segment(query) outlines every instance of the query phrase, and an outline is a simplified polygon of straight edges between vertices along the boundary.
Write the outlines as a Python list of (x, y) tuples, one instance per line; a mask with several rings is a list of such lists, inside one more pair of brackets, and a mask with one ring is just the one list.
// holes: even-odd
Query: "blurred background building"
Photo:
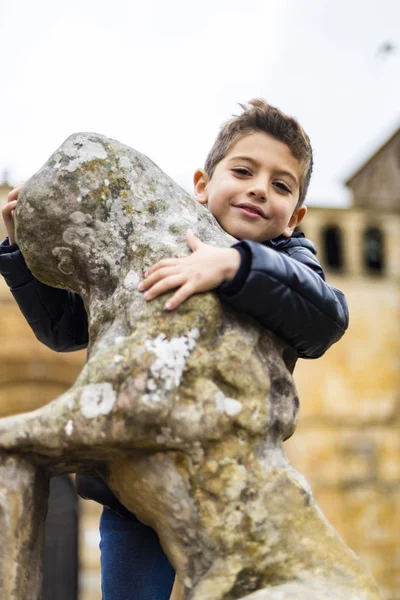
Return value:
[(342, 340), (316, 361), (299, 361), (295, 370), (295, 380), (299, 389), (301, 405), (299, 425), (295, 434), (286, 446), (293, 465), (306, 475), (323, 511), (349, 546), (359, 555), (377, 580), (386, 600), (400, 600), (400, 330), (400, 128), (345, 182), (352, 194), (352, 206), (344, 209), (311, 208), (302, 227), (307, 237), (315, 242), (329, 283), (344, 291), (349, 304), (350, 326)]
[[(298, 429), (286, 445), (292, 464), (307, 477), (323, 511), (347, 543), (359, 555), (378, 581), (385, 600), (400, 600), (400, 396), (400, 349), (399, 332), (400, 308), (400, 128), (346, 182), (354, 198), (350, 208), (310, 207), (303, 229), (306, 235), (315, 242), (329, 282), (346, 293), (350, 310), (350, 328), (342, 340), (317, 361), (299, 361), (294, 374), (301, 400), (301, 414)], [(77, 500), (70, 477), (52, 480), (51, 500), (46, 528), (46, 565), (42, 600), (100, 600), (99, 539), (98, 526), (100, 507), (93, 502)], [(0, 416), (33, 409), (56, 397), (72, 384), (84, 363), (84, 352), (57, 355), (36, 341), (4, 282), (0, 279)], [(5, 180), (0, 187), (0, 206), (5, 202), (10, 187)], [(6, 234), (0, 221), (0, 238)]]

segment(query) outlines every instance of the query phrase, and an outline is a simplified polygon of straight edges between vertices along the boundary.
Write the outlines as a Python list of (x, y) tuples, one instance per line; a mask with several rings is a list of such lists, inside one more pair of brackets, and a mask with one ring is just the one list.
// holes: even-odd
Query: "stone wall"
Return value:
[[(295, 436), (285, 445), (292, 462), (309, 480), (323, 511), (345, 540), (362, 558), (379, 583), (385, 600), (400, 600), (400, 545), (398, 533), (400, 529), (400, 344), (398, 332), (400, 313), (400, 215), (398, 211), (356, 207), (348, 209), (315, 208), (309, 211), (304, 228), (306, 235), (315, 242), (321, 262), (325, 262), (323, 238), (325, 226), (337, 225), (342, 231), (344, 262), (340, 275), (326, 269), (328, 281), (346, 293), (350, 312), (350, 327), (344, 338), (317, 361), (299, 361), (294, 374), (301, 397), (300, 421)], [(385, 270), (376, 276), (366, 274), (363, 262), (363, 232), (370, 226), (379, 228), (384, 236)]]
[(358, 276), (333, 277), (328, 275), (329, 281), (345, 292), (349, 303), (351, 324), (349, 330), (341, 341), (317, 361), (299, 361), (294, 373), (300, 394), (301, 405), (299, 426), (294, 436), (285, 445), (293, 465), (307, 477), (323, 511), (350, 547), (358, 553), (378, 582), (386, 600), (400, 600), (400, 434), (400, 354), (398, 328), (400, 317), (400, 287), (398, 279), (386, 279)]

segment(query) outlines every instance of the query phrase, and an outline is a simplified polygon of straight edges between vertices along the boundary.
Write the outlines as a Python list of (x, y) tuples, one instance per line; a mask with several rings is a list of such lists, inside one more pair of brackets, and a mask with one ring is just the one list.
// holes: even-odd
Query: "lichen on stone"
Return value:
[[(153, 377), (153, 382), (159, 382), (164, 390), (169, 391), (175, 387), (179, 387), (182, 375), (186, 365), (186, 360), (195, 346), (199, 333), (197, 328), (193, 328), (184, 336), (167, 339), (165, 335), (161, 333), (154, 340), (146, 340), (145, 345), (146, 349), (151, 352), (156, 356), (156, 360), (151, 364), (150, 370)], [(157, 389), (157, 384), (153, 383), (153, 389)]]
[(92, 419), (102, 415), (106, 415), (111, 412), (116, 401), (116, 393), (111, 384), (109, 383), (101, 383), (99, 384), (89, 384), (82, 392), (80, 399), (80, 408), (84, 417), (88, 419)]

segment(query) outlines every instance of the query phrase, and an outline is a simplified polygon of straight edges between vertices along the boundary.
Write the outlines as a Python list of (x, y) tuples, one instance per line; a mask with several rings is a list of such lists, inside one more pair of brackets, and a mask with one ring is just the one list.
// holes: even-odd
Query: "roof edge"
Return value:
[(344, 180), (344, 184), (348, 187), (350, 187), (350, 184), (356, 176), (358, 176), (375, 158), (399, 133), (400, 135), (400, 123), (396, 125), (396, 128), (390, 136), (386, 141), (382, 142), (378, 147), (369, 157), (351, 176)]

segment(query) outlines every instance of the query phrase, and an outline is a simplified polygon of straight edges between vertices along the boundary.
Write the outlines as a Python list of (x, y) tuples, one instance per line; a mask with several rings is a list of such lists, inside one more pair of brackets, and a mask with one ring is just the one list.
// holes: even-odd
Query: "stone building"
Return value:
[(316, 245), (329, 282), (345, 292), (349, 304), (350, 328), (342, 340), (317, 361), (299, 361), (295, 371), (295, 379), (300, 392), (301, 406), (299, 427), (287, 446), (287, 450), (293, 464), (308, 478), (323, 511), (350, 547), (358, 553), (378, 581), (385, 599), (400, 600), (400, 335), (400, 128), (345, 182), (352, 192), (352, 207), (343, 209), (311, 208), (304, 222), (304, 232)]
[[(352, 207), (344, 209), (310, 208), (304, 227), (305, 234), (315, 242), (329, 282), (345, 292), (349, 302), (351, 327), (342, 340), (317, 361), (300, 361), (294, 370), (302, 407), (298, 430), (286, 446), (292, 462), (309, 480), (322, 510), (344, 539), (361, 557), (378, 581), (386, 600), (400, 600), (400, 450), (399, 345), (398, 325), (400, 313), (400, 129), (346, 182), (353, 195)], [(70, 386), (79, 372), (84, 360), (84, 352), (58, 354), (46, 348), (36, 340), (1, 277), (0, 284), (0, 416), (36, 408), (54, 398)], [(47, 525), (47, 560), (43, 600), (100, 600), (98, 529), (100, 507), (93, 502), (76, 500), (69, 478), (54, 481)], [(0, 187), (0, 206), (5, 202), (10, 186), (5, 182)], [(0, 221), (0, 239), (4, 237), (4, 226)], [(74, 590), (79, 569), (79, 591)], [(64, 577), (69, 592), (62, 591)]]

